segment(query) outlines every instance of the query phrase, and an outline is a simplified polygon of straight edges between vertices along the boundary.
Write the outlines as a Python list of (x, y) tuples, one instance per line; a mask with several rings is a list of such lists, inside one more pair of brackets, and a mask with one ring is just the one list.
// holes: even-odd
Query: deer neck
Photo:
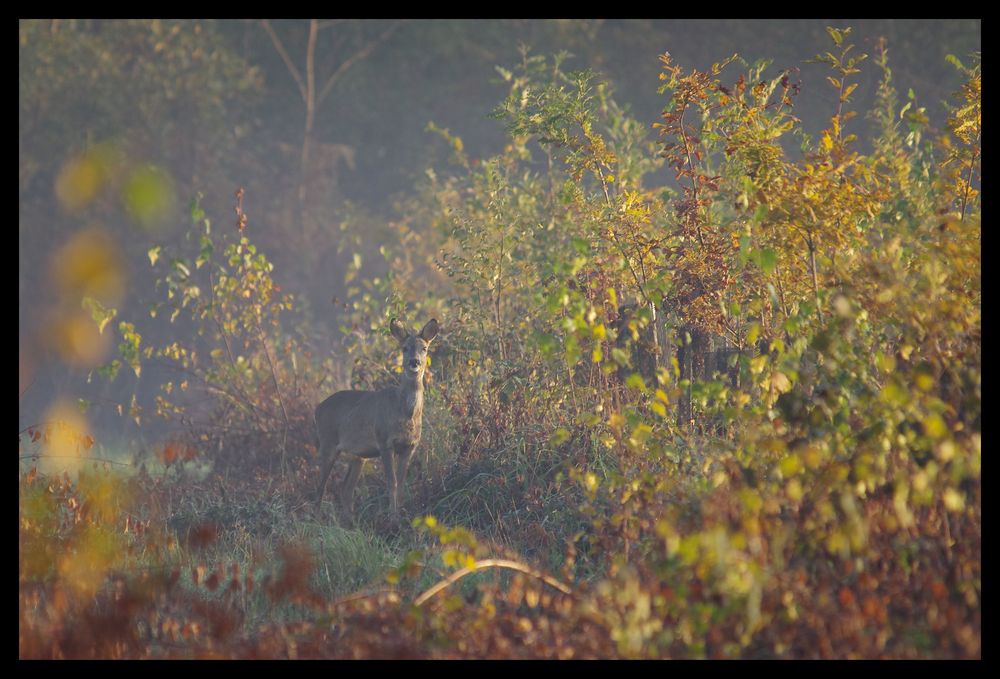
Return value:
[(408, 376), (403, 377), (399, 387), (399, 404), (400, 410), (403, 416), (411, 419), (415, 417), (419, 417), (422, 413), (423, 399), (423, 374), (412, 377)]

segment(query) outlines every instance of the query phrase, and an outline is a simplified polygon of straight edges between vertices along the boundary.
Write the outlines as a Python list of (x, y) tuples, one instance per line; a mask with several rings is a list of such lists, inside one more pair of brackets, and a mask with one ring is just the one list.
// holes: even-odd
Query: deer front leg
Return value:
[(387, 489), (389, 495), (390, 513), (395, 518), (398, 514), (397, 491), (397, 481), (396, 470), (393, 458), (394, 456), (394, 450), (391, 444), (387, 444), (380, 452), (383, 465), (386, 477)]
[(405, 491), (406, 479), (409, 464), (416, 448), (416, 445), (401, 446), (396, 452), (396, 463), (397, 469), (396, 473), (397, 493), (397, 506), (401, 503), (402, 497)]

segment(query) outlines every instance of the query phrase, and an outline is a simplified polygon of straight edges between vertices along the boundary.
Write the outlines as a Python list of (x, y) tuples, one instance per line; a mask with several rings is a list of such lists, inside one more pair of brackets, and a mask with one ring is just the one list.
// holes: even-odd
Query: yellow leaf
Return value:
[(798, 502), (803, 496), (803, 489), (801, 484), (798, 479), (791, 479), (786, 487), (786, 495), (794, 502)]
[(777, 391), (781, 393), (788, 392), (791, 388), (791, 383), (787, 376), (783, 372), (777, 371), (771, 377), (771, 386)]
[(964, 498), (961, 493), (952, 488), (948, 488), (944, 493), (943, 498), (946, 508), (951, 511), (956, 512), (964, 508)]
[(787, 478), (798, 474), (802, 469), (802, 464), (800, 458), (796, 455), (793, 454), (784, 458), (779, 464), (779, 468), (783, 476)]

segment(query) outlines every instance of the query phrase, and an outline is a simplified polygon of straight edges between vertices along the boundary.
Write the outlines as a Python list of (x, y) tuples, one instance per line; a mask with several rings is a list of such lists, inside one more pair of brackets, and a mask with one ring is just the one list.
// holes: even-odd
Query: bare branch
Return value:
[(305, 85), (298, 71), (284, 47), (283, 44), (271, 26), (268, 20), (262, 20), (261, 24), (270, 37), (275, 47), (299, 88), (300, 94), (305, 102), (307, 98), (307, 93)]
[(387, 29), (377, 38), (365, 46), (351, 57), (344, 61), (330, 77), (325, 84), (317, 99), (317, 107), (321, 104), (338, 80), (354, 65), (370, 55), (374, 48), (386, 40), (408, 20), (403, 20), (395, 23)]

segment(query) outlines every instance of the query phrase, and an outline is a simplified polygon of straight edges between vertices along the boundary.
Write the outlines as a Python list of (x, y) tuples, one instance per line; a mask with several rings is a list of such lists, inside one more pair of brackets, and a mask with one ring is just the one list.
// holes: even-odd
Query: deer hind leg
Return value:
[(354, 490), (364, 463), (364, 459), (359, 457), (352, 457), (347, 474), (338, 493), (341, 506), (347, 517), (353, 517), (353, 498)]

